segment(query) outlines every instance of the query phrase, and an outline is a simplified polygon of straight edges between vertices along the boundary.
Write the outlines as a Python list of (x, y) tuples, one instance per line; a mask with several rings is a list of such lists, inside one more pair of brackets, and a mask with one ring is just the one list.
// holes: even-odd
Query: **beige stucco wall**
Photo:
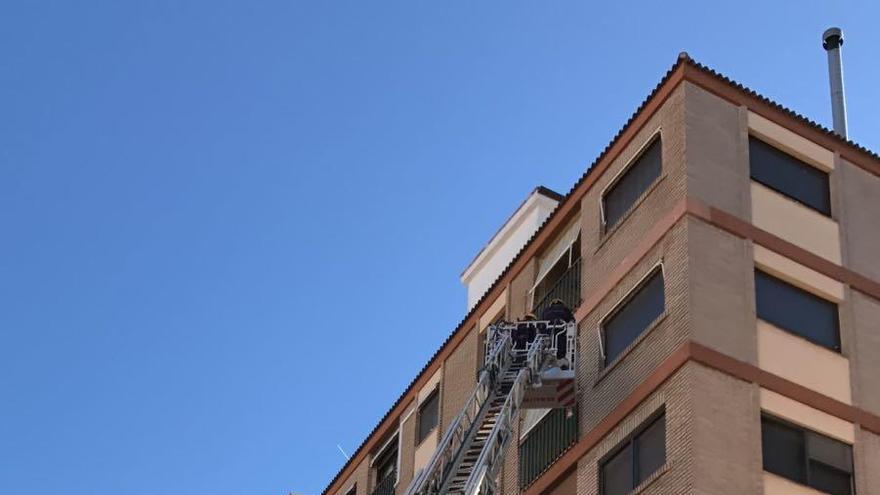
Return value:
[(508, 295), (508, 291), (506, 288), (486, 311), (481, 316), (479, 322), (479, 331), (481, 332), (497, 318), (504, 310), (506, 306)]
[(427, 465), (436, 448), (439, 441), (439, 434), (438, 429), (436, 429), (430, 434), (416, 447), (414, 456), (413, 467), (413, 475), (423, 468)]
[(773, 415), (787, 420), (793, 423), (842, 441), (851, 444), (855, 442), (855, 425), (851, 423), (766, 389), (761, 388), (760, 393), (760, 401), (762, 409)]
[(759, 245), (754, 245), (754, 252), (755, 264), (763, 270), (781, 279), (831, 301), (838, 303), (843, 301), (845, 297), (845, 287), (842, 283)]
[[(402, 428), (401, 443), (401, 464), (400, 468), (401, 474), (398, 488), (405, 488), (417, 472), (426, 465), (437, 446), (440, 428), (438, 416), (438, 427), (423, 440), (420, 444), (416, 445), (418, 424), (418, 413), (419, 407), (430, 395), (436, 388), (442, 386), (445, 366), (437, 370), (420, 390), (412, 408), (405, 413), (403, 417), (404, 424)], [(441, 389), (441, 403), (444, 394)], [(403, 483), (404, 475), (408, 479)]]
[(843, 356), (776, 327), (760, 319), (757, 324), (758, 338), (758, 362), (760, 368), (847, 404), (852, 404), (849, 360)]
[(398, 467), (398, 484), (396, 490), (397, 494), (402, 494), (411, 481), (414, 473), (413, 461), (415, 453), (415, 445), (417, 421), (417, 409), (415, 401), (412, 401), (410, 405), (402, 416), (399, 433), (399, 457), (400, 463)]
[(841, 264), (841, 252), (839, 228), (837, 223), (831, 219), (786, 197), (752, 180), (750, 188), (752, 203), (752, 223), (756, 226), (837, 264)]
[(833, 152), (799, 135), (752, 112), (748, 112), (748, 124), (750, 133), (798, 158), (827, 172), (835, 168)]
[(530, 305), (531, 299), (529, 292), (534, 283), (537, 272), (537, 259), (533, 258), (528, 261), (523, 269), (514, 278), (509, 286), (507, 314), (507, 319), (514, 320), (520, 318), (531, 311)]
[(440, 382), (443, 375), (443, 367), (442, 367), (436, 371), (426, 383), (419, 391), (418, 396), (418, 404), (421, 404), (431, 393), (437, 387)]

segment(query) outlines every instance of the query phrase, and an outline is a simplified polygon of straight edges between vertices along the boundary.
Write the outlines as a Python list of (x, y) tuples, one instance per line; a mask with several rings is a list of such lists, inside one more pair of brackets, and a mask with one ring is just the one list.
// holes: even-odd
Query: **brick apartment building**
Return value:
[(682, 55), (583, 176), (564, 196), (539, 187), (519, 208), (462, 275), (468, 289), (469, 312), (324, 491), (325, 495), (404, 495), (413, 478), (428, 464), (445, 430), (453, 422), (474, 389), (487, 327), (498, 319), (515, 320), (557, 297), (566, 300), (575, 310), (579, 359), (576, 369), (577, 405), (569, 415), (565, 409), (525, 410), (520, 416), (496, 483), (503, 494), (782, 494), (849, 493), (880, 495), (880, 157)]

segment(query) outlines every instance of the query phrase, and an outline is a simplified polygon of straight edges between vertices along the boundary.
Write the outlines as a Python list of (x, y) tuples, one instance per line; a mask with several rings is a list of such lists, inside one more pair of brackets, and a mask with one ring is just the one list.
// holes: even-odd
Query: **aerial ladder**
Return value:
[(575, 402), (576, 327), (575, 322), (551, 321), (499, 322), (488, 328), (484, 363), (473, 392), (456, 418), (447, 428), (428, 464), (418, 472), (407, 489), (405, 495), (492, 495), (498, 493), (495, 481), (503, 462), (505, 450), (515, 432), (516, 422), (522, 409), (572, 407)]

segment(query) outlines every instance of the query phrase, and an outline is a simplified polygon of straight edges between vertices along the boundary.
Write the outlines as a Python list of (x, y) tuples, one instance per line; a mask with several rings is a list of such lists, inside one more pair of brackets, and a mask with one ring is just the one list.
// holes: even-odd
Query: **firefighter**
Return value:
[(516, 327), (514, 328), (512, 337), (513, 343), (513, 349), (522, 353), (528, 348), (528, 344), (534, 340), (536, 333), (535, 322), (536, 318), (534, 314), (529, 313), (517, 322)]
[(556, 323), (559, 321), (566, 323), (574, 321), (574, 315), (561, 299), (553, 299), (549, 305), (542, 312), (541, 319)]
[[(565, 304), (561, 299), (554, 299), (547, 308), (544, 309), (541, 316), (542, 320), (546, 320), (553, 324), (568, 323), (574, 321), (574, 316), (571, 310)], [(551, 336), (551, 338), (555, 338), (555, 346), (557, 349), (557, 358), (561, 359), (566, 356), (567, 344), (567, 332), (563, 331)]]

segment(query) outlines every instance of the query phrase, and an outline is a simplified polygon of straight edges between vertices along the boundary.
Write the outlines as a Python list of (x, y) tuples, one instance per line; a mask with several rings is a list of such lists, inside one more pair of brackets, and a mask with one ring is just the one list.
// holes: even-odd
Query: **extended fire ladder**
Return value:
[[(515, 346), (514, 335), (524, 323), (498, 323), (488, 328), (485, 360), (476, 387), (460, 413), (447, 428), (436, 450), (425, 468), (418, 472), (406, 491), (406, 495), (489, 495), (497, 493), (495, 482), (507, 446), (513, 435), (520, 410), (530, 408), (565, 407), (574, 402), (573, 390), (576, 349), (576, 328), (574, 323), (535, 321), (524, 324), (533, 326), (532, 337), (525, 347)], [(571, 388), (564, 396), (557, 394), (567, 382)]]

